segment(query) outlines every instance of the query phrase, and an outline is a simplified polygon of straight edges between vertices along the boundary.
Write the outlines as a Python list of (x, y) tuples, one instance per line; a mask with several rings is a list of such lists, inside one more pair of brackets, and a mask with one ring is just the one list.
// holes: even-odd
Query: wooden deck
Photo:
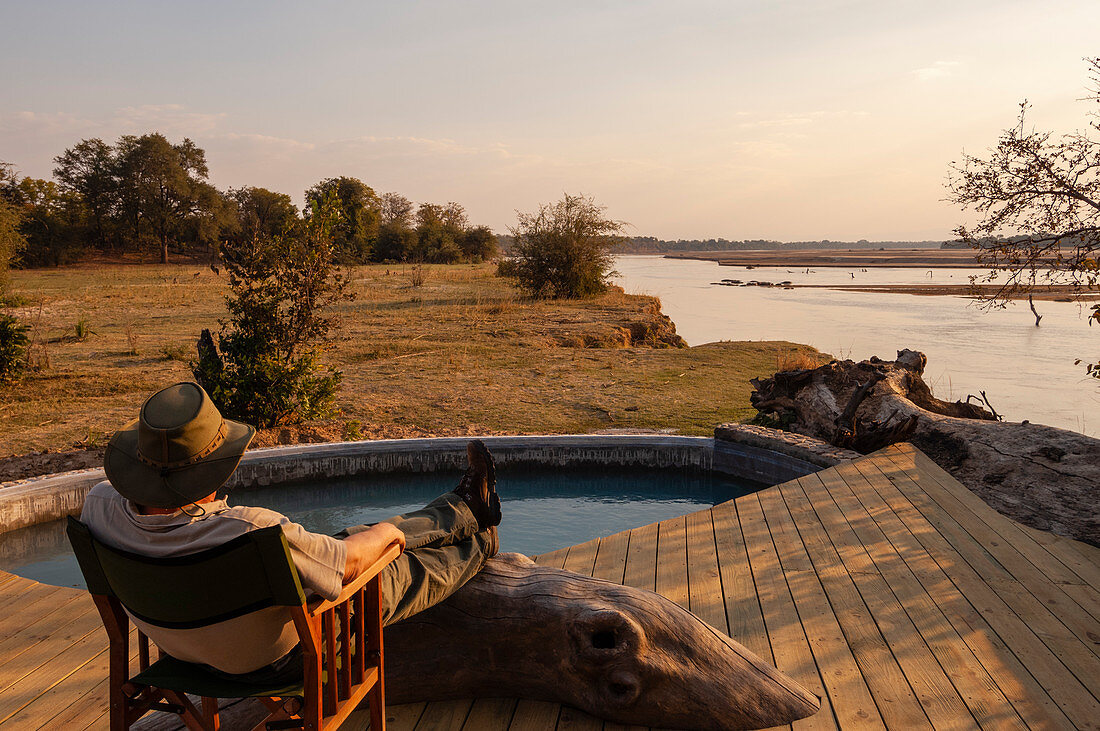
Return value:
[[(1100, 728), (1100, 549), (1023, 527), (997, 514), (913, 447), (898, 445), (861, 459), (706, 510), (539, 556), (539, 562), (658, 592), (690, 609), (823, 697), (821, 712), (794, 727), (816, 728)], [(105, 728), (106, 641), (91, 603), (84, 594), (0, 573), (0, 726), (12, 728)], [(392, 729), (438, 729), (623, 729), (570, 708), (540, 702), (494, 699), (391, 707)], [(365, 728), (366, 715), (357, 715), (345, 728)]]

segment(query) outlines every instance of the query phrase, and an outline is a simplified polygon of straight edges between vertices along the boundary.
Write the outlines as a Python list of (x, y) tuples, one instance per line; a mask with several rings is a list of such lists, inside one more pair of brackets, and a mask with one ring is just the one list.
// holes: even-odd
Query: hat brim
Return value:
[(138, 457), (138, 420), (131, 421), (113, 435), (106, 450), (104, 466), (108, 480), (121, 495), (138, 504), (160, 508), (179, 508), (217, 491), (233, 473), (256, 432), (255, 427), (226, 419), (227, 435), (224, 441), (214, 452), (194, 464), (174, 470), (163, 476), (159, 469), (143, 462)]

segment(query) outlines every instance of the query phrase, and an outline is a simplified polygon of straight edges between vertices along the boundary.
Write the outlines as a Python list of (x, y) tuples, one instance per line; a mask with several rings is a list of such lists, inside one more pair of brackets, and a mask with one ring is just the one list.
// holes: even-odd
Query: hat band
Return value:
[(162, 462), (149, 459), (138, 448), (137, 455), (138, 461), (162, 471), (175, 470), (195, 464), (216, 451), (224, 442), (228, 432), (227, 422), (223, 419), (217, 432), (210, 443), (203, 449), (194, 455), (186, 459), (173, 462)]

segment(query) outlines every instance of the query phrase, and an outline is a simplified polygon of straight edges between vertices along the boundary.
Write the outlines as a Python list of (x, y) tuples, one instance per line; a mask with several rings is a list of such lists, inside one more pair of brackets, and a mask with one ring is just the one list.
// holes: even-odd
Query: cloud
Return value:
[(196, 136), (213, 132), (225, 117), (226, 113), (209, 113), (189, 111), (183, 105), (175, 104), (125, 106), (115, 111), (110, 125), (130, 133), (143, 133), (154, 130), (159, 131), (169, 136)]
[(29, 111), (16, 111), (0, 115), (0, 131), (14, 135), (36, 134), (40, 135), (73, 134), (96, 127), (96, 123), (89, 119), (84, 119), (71, 114), (62, 112), (52, 113), (44, 113)]
[(932, 65), (913, 70), (912, 73), (919, 82), (929, 82), (934, 80), (951, 76), (960, 64), (958, 61), (936, 61)]

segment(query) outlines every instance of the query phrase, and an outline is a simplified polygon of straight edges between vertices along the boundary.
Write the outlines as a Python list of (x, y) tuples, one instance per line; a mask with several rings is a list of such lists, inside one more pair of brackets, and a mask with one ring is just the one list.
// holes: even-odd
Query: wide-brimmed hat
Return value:
[(255, 429), (248, 425), (224, 419), (206, 392), (196, 383), (182, 382), (159, 391), (146, 400), (137, 419), (127, 424), (113, 435), (107, 447), (104, 466), (107, 477), (121, 495), (141, 505), (163, 508), (179, 508), (217, 491), (235, 470), (245, 450), (255, 435)]

